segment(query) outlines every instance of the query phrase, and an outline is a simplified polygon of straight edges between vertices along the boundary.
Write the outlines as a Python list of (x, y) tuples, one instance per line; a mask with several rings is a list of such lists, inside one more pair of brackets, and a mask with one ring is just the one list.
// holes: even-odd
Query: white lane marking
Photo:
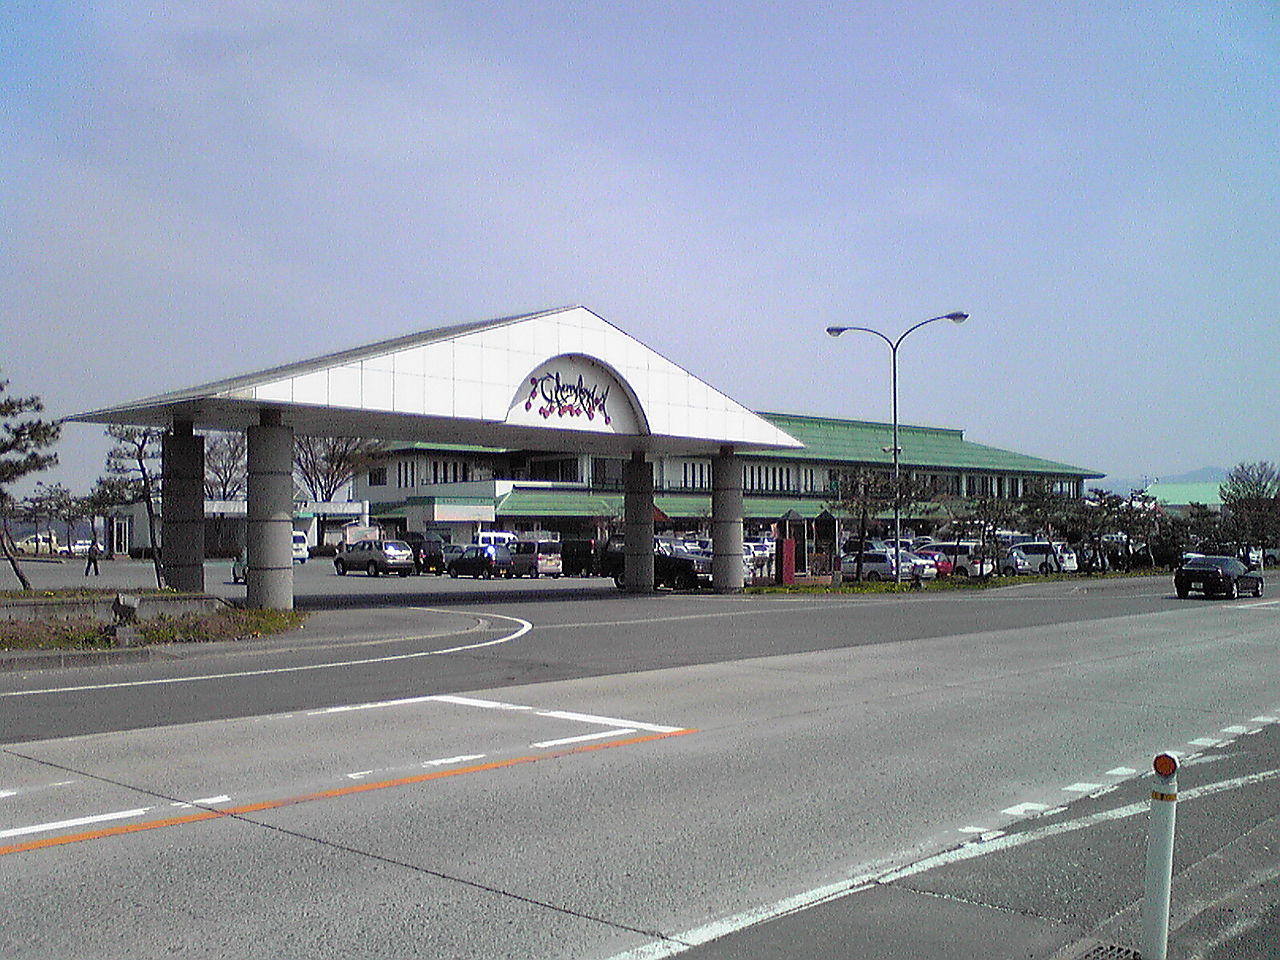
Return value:
[[(425, 768), (444, 766), (481, 759), (487, 755), (479, 754), (477, 755), (464, 755), (428, 760), (415, 765)], [(404, 767), (398, 768), (386, 768), (382, 770), (372, 769), (345, 774), (346, 778), (359, 781), (376, 773), (388, 774), (398, 770), (403, 771)]]
[(56, 830), (115, 820), (137, 817), (148, 813), (153, 807), (146, 807), (104, 814), (96, 815), (9, 829), (0, 831), (0, 838), (6, 838)]
[(483, 759), (486, 755), (481, 754), (477, 755), (463, 755), (426, 761), (422, 763), (423, 767), (443, 766)]
[[(985, 843), (966, 842), (960, 847), (901, 868), (858, 875), (741, 912), (670, 937), (663, 941), (656, 941), (615, 955), (609, 960), (663, 960), (708, 942), (761, 923), (860, 892), (878, 883), (884, 883), (949, 862), (975, 858), (1044, 838), (1135, 815), (1149, 809), (1149, 800), (1139, 802), (1072, 821), (1049, 825), (1022, 833), (996, 837)], [(1188, 790), (1181, 794), (1182, 799), (1192, 799), (1280, 777), (1280, 768)]]
[(1000, 811), (1004, 814), (1012, 816), (1024, 816), (1030, 813), (1045, 811), (1049, 809), (1049, 805), (1031, 802), (1025, 802)]
[(547, 741), (535, 742), (530, 746), (541, 749), (600, 739), (620, 736), (638, 732), (633, 728), (613, 728), (599, 732)]
[(533, 711), (533, 707), (502, 702), (451, 695), (439, 695), (431, 698), (441, 702), (465, 706), (508, 711)]
[(1230, 605), (1234, 609), (1260, 609), (1280, 604), (1280, 600), (1270, 600), (1266, 601), (1235, 604)]
[(1238, 735), (1250, 735), (1258, 733), (1260, 728), (1251, 728), (1241, 725), (1231, 725), (1226, 727), (1222, 728), (1220, 732)]
[(1273, 716), (1266, 715), (1257, 716), (1249, 719), (1249, 722), (1254, 723), (1265, 723), (1267, 724), (1280, 722), (1280, 718)]
[(16, 790), (0, 789), (0, 799), (14, 796), (19, 792)]
[(196, 799), (188, 802), (172, 802), (170, 806), (181, 808), (188, 808), (196, 806), (207, 806), (229, 802), (231, 798), (228, 794), (216, 796)]
[[(892, 870), (877, 879), (882, 883), (887, 883), (924, 872), (932, 868), (1006, 849), (1065, 833), (1072, 832), (1105, 822), (1126, 818), (1147, 811), (1151, 800), (1142, 800), (1121, 807), (1087, 816), (1077, 820), (1048, 825), (998, 839), (980, 849), (962, 848), (941, 853), (896, 870)], [(1280, 777), (1280, 768), (1231, 779), (1183, 791), (1179, 795), (1179, 803), (1246, 786), (1254, 785)]]
[(350, 705), (344, 705), (310, 711), (304, 715), (308, 716), (317, 716), (381, 708), (414, 704), (431, 701), (438, 698), (431, 696), (421, 696), (412, 698), (405, 698), (394, 700), (373, 702)]
[(1188, 741), (1189, 744), (1197, 746), (1210, 748), (1225, 744), (1228, 741), (1205, 737)]
[(1095, 790), (1102, 789), (1105, 785), (1095, 783), (1078, 782), (1061, 788), (1066, 792), (1089, 793)]
[(1106, 774), (1112, 776), (1129, 776), (1138, 773), (1136, 769), (1120, 766), (1107, 771)]
[[(0, 698), (30, 696), (197, 682), (213, 680), (275, 675), (408, 660), (424, 657), (450, 654), (488, 647), (514, 641), (534, 628), (530, 622), (517, 617), (485, 613), (484, 617), (508, 620), (521, 624), (520, 628), (508, 635), (492, 640), (438, 650), (424, 651), (414, 653), (316, 664), (168, 678), (83, 685), (55, 688), (0, 692)], [(405, 637), (398, 640), (405, 641), (424, 638)]]
[(959, 832), (969, 834), (981, 834), (985, 833), (987, 828), (981, 827), (966, 826), (966, 827), (959, 828)]
[(680, 727), (666, 726), (565, 711), (538, 711), (537, 716), (617, 727), (630, 727), (635, 729), (658, 733), (672, 733), (685, 729)]

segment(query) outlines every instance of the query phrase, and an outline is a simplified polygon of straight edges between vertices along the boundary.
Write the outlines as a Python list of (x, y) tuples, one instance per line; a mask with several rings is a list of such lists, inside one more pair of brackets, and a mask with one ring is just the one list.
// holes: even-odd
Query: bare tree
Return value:
[(246, 439), (242, 432), (211, 432), (204, 434), (204, 456), (205, 460), (204, 491), (206, 499), (224, 501), (241, 499), (247, 492)]
[[(892, 477), (888, 474), (861, 467), (839, 475), (834, 482), (833, 497), (828, 505), (833, 513), (841, 513), (855, 519), (858, 524), (858, 542), (855, 565), (855, 580), (862, 581), (862, 561), (870, 520), (892, 504)], [(841, 545), (837, 545), (837, 555), (841, 552)], [(838, 555), (834, 563), (839, 564), (840, 560)]]
[(108, 452), (106, 459), (107, 474), (124, 479), (130, 484), (131, 503), (145, 503), (157, 587), (164, 587), (164, 582), (156, 507), (159, 483), (155, 468), (161, 456), (161, 444), (164, 433), (160, 429), (112, 425), (107, 428), (107, 435), (117, 444)]
[(353, 437), (333, 437), (299, 436), (295, 442), (294, 464), (296, 474), (313, 501), (330, 501), (339, 493), (383, 446), (379, 441)]
[(30, 590), (31, 586), (21, 568), (14, 549), (11, 532), (8, 528), (8, 519), (15, 507), (13, 499), (6, 488), (19, 478), (48, 468), (57, 463), (57, 454), (44, 452), (58, 440), (61, 428), (60, 424), (43, 420), (33, 415), (43, 411), (43, 405), (38, 397), (5, 397), (8, 380), (0, 380), (0, 500), (4, 505), (4, 533), (0, 538), (0, 546), (23, 590)]
[(1253, 463), (1241, 463), (1232, 468), (1219, 490), (1227, 522), (1237, 535), (1238, 547), (1246, 551), (1254, 543), (1258, 544), (1264, 558), (1268, 544), (1273, 544), (1280, 531), (1280, 474), (1274, 464), (1264, 461)]

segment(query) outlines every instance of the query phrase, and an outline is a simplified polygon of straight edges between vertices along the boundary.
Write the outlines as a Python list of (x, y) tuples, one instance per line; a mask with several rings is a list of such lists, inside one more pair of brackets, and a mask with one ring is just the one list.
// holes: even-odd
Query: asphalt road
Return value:
[[(792, 956), (769, 918), (873, 879), (997, 834), (1029, 829), (1072, 799), (1110, 789), (1142, 792), (1137, 775), (1160, 748), (1202, 752), (1240, 725), (1260, 752), (1280, 697), (1273, 601), (1175, 601), (1165, 579), (1027, 585), (996, 591), (856, 599), (625, 597), (596, 581), (481, 586), (464, 582), (338, 578), (310, 565), (299, 576), (304, 606), (345, 595), (341, 608), (316, 613), (304, 632), (267, 642), (170, 650), (173, 659), (118, 667), (0, 676), (0, 887), (5, 903), (0, 955), (19, 957), (214, 956), (652, 957), (673, 955), (709, 938), (735, 956)], [(1095, 892), (1067, 885), (1058, 894), (1081, 908), (1051, 918), (1060, 940), (1088, 932), (1111, 915), (1085, 907)], [(853, 917), (885, 916), (899, 935), (919, 921), (908, 912), (865, 908)], [(829, 915), (795, 913), (810, 932), (841, 928)]]

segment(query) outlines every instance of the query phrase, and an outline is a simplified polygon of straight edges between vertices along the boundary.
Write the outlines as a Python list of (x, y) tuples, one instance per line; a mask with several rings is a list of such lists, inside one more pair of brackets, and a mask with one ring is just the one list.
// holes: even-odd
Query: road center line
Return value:
[[(214, 680), (276, 675), (409, 660), (418, 658), (458, 653), (503, 644), (516, 640), (534, 628), (531, 622), (516, 617), (488, 613), (471, 616), (502, 619), (521, 624), (515, 632), (496, 639), (439, 650), (423, 651), (415, 653), (296, 666), (144, 680), (82, 685), (31, 690), (0, 692), (0, 698), (32, 696), (197, 682)], [(407, 642), (418, 639), (431, 639), (407, 637), (401, 639)]]
[[(333, 799), (373, 791), (416, 784), (467, 774), (491, 771), (566, 757), (576, 754), (645, 743), (698, 732), (693, 729), (682, 729), (667, 733), (655, 733), (623, 740), (586, 744), (550, 753), (527, 755), (476, 765), (440, 770), (387, 780), (359, 783), (304, 795), (254, 803), (217, 810), (205, 810), (187, 815), (118, 826), (76, 834), (67, 834), (0, 847), (0, 856), (168, 827), (226, 818), (239, 819), (254, 823), (248, 815), (315, 801)], [(0, 836), (15, 836), (45, 830), (141, 815), (152, 808), (142, 808), (136, 810), (22, 828), (4, 832)]]

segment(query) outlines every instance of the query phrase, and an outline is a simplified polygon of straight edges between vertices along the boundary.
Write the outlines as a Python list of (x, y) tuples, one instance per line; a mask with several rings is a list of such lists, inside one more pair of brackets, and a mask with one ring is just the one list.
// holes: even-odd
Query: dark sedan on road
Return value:
[(1175, 572), (1174, 585), (1178, 597), (1185, 599), (1192, 590), (1201, 591), (1206, 597), (1217, 595), (1235, 599), (1243, 593), (1249, 593), (1256, 597), (1263, 596), (1264, 582), (1262, 574), (1234, 558), (1223, 556), (1188, 557)]

